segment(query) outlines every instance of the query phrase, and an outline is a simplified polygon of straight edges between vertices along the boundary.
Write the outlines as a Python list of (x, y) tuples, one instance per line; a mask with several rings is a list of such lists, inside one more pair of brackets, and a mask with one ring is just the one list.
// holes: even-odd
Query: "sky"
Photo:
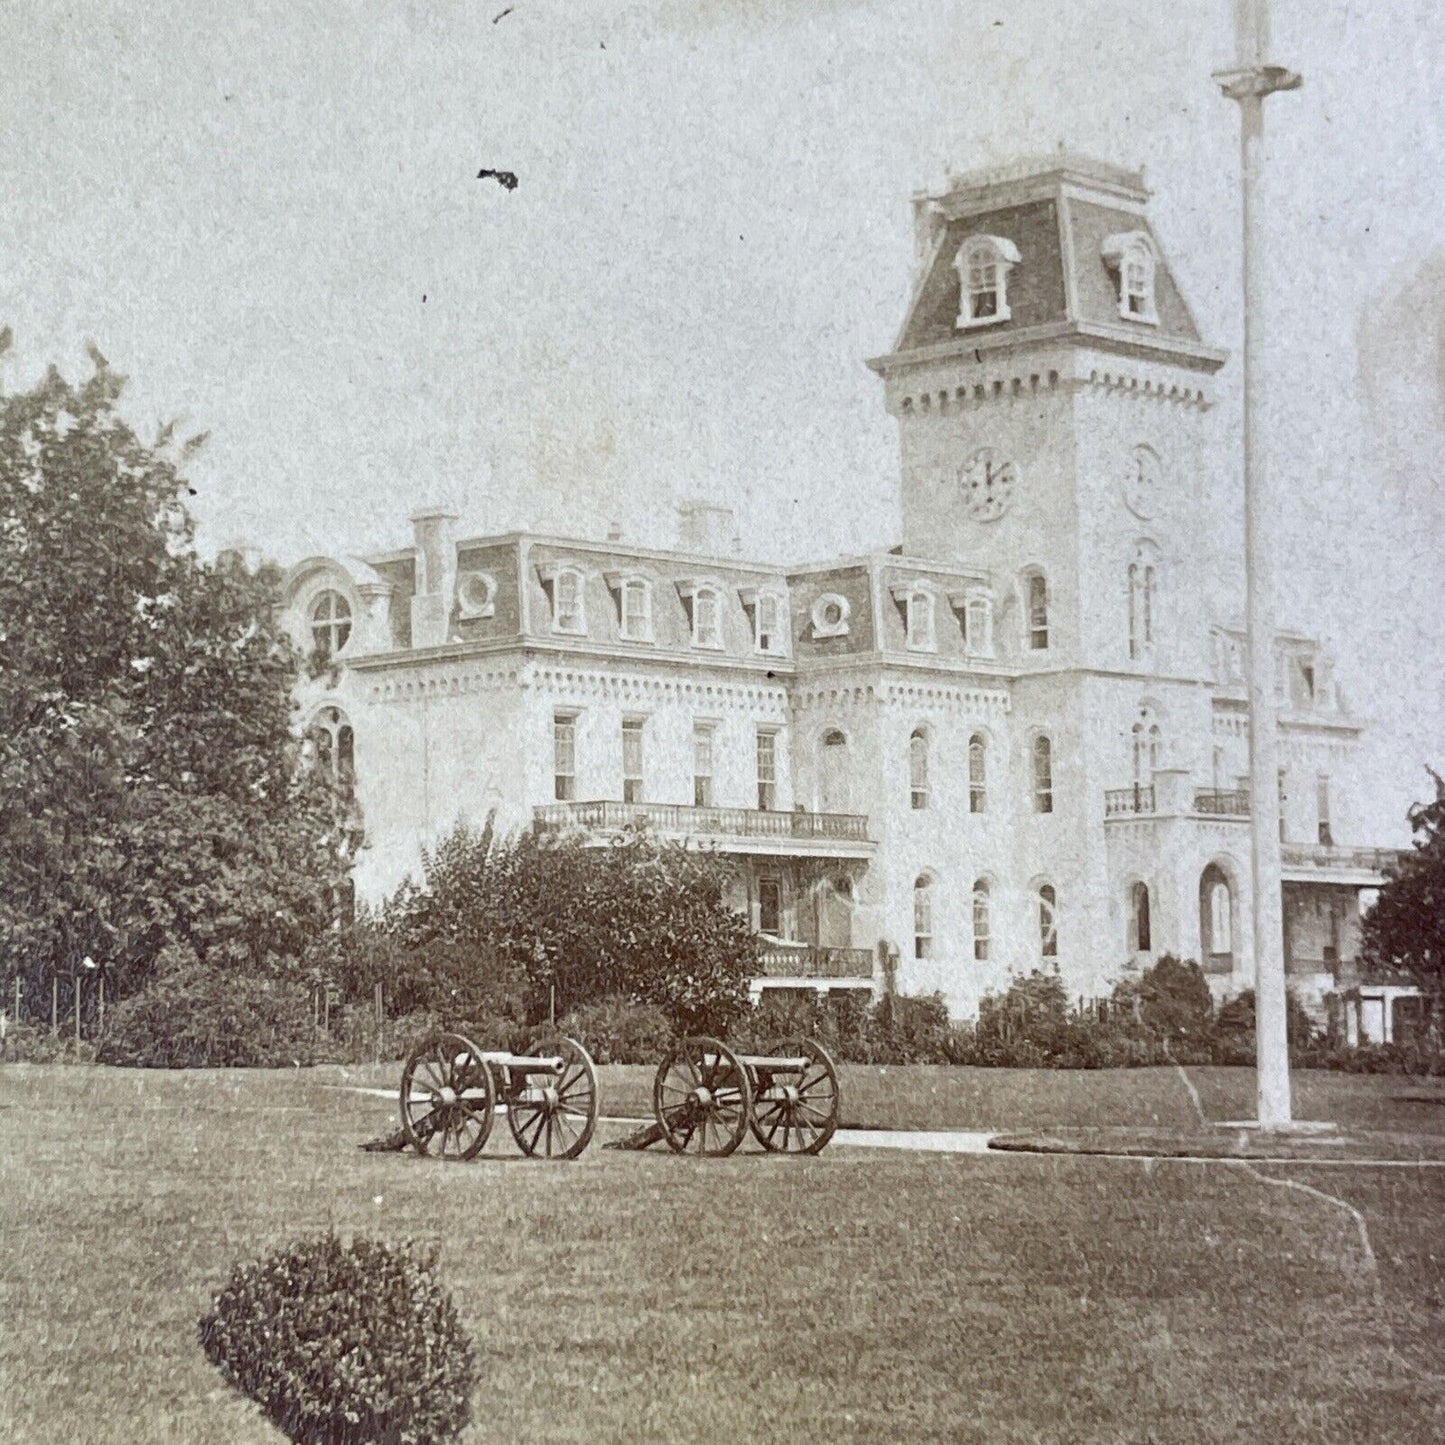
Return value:
[[(476, 532), (522, 526), (667, 544), (681, 498), (734, 504), (747, 553), (798, 561), (892, 544), (898, 533), (897, 435), (865, 358), (888, 350), (902, 318), (912, 263), (909, 195), (959, 169), (1067, 145), (1147, 172), (1155, 226), (1206, 337), (1236, 353), (1240, 342), (1237, 113), (1209, 77), (1232, 55), (1231, 0), (511, 0), (31, 0), (0, 15), (0, 319), (17, 337), (0, 385), (23, 387), (53, 361), (78, 378), (91, 340), (132, 380), (127, 406), (143, 429), (170, 417), (211, 437), (191, 471), (203, 547), (246, 541), (279, 558), (404, 546), (415, 507), (449, 501)], [(1445, 764), (1445, 625), (1441, 621), (1441, 328), (1445, 312), (1444, 13), (1432, 0), (1275, 0), (1275, 54), (1306, 75), (1303, 91), (1268, 102), (1269, 439), (1282, 622), (1317, 630), (1336, 650), (1354, 706), (1377, 723), (1365, 764), (1382, 829), (1426, 786), (1420, 763)], [(1215, 466), (1226, 483), (1238, 473), (1238, 362), (1223, 373)], [(514, 171), (514, 191), (476, 177), (482, 167)]]

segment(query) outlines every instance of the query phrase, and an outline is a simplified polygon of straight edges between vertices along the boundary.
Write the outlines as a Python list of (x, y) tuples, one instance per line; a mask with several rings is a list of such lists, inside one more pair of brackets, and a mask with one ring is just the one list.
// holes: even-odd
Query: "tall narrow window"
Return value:
[(782, 885), (780, 879), (764, 878), (759, 880), (759, 931), (776, 937), (782, 934)]
[(1228, 882), (1221, 876), (1217, 867), (1211, 865), (1204, 873), (1205, 920), (1207, 931), (1206, 952), (1211, 955), (1228, 955), (1233, 952), (1232, 933), (1232, 897)]
[(906, 644), (909, 649), (930, 651), (935, 649), (934, 600), (931, 594), (918, 590), (908, 593), (905, 605), (906, 627)]
[(975, 961), (987, 962), (990, 955), (990, 888), (987, 879), (980, 878), (973, 884), (972, 897), (973, 949)]
[(775, 809), (777, 801), (777, 732), (760, 729), (756, 736), (756, 761), (758, 808), (764, 811)]
[(932, 880), (927, 874), (918, 876), (914, 885), (914, 956), (918, 959), (927, 959), (933, 957), (933, 923)]
[(1049, 615), (1047, 581), (1041, 573), (1031, 573), (1027, 579), (1028, 623), (1027, 642), (1030, 650), (1047, 650), (1049, 646)]
[(1132, 661), (1147, 658), (1155, 642), (1157, 608), (1158, 570), (1154, 558), (1141, 547), (1141, 551), (1130, 565), (1128, 571), (1129, 603), (1129, 655)]
[(828, 729), (822, 734), (819, 785), (819, 808), (821, 812), (845, 814), (850, 812), (852, 803), (850, 770), (847, 739), (844, 733), (837, 729)]
[(308, 730), (308, 737), (312, 747), (316, 764), (346, 788), (355, 781), (354, 734), (346, 715), (336, 708), (328, 707), (318, 714)]
[(926, 732), (920, 728), (912, 733), (909, 745), (910, 791), (911, 807), (915, 810), (927, 809), (929, 801), (929, 773), (928, 740)]
[(627, 579), (621, 585), (621, 635), (625, 640), (640, 641), (650, 641), (652, 636), (650, 587), (643, 579)]
[(714, 589), (705, 587), (697, 590), (693, 596), (693, 646), (717, 649), (722, 648), (721, 607), (720, 594)]
[(336, 590), (326, 590), (317, 597), (310, 610), (310, 625), (314, 650), (318, 658), (326, 660), (336, 656), (343, 650), (350, 637), (352, 628), (352, 612), (348, 600)]
[(1326, 775), (1322, 774), (1317, 777), (1317, 803), (1318, 843), (1323, 846), (1333, 846), (1330, 800), (1330, 778)]
[(580, 634), (585, 632), (582, 577), (578, 571), (570, 568), (564, 568), (556, 572), (553, 581), (553, 622), (554, 630), (567, 633)]
[(1162, 732), (1146, 708), (1132, 727), (1133, 782), (1136, 791), (1153, 784), (1153, 772), (1162, 766)]
[(775, 594), (763, 592), (758, 594), (755, 606), (755, 645), (759, 652), (773, 653), (784, 651), (781, 601)]
[(712, 807), (714, 803), (714, 792), (713, 788), (715, 728), (710, 724), (698, 724), (694, 726), (693, 747), (694, 805), (698, 807)]
[(1034, 741), (1032, 755), (1034, 810), (1038, 813), (1053, 813), (1053, 788), (1051, 740), (1046, 736), (1039, 736)]
[(982, 734), (975, 734), (970, 739), (968, 747), (969, 791), (969, 811), (979, 815), (987, 810), (986, 742)]
[(640, 719), (625, 719), (622, 724), (623, 782), (623, 801), (630, 803), (642, 802), (644, 786), (644, 721)]
[(1057, 921), (1057, 900), (1054, 888), (1048, 884), (1043, 884), (1038, 891), (1038, 914), (1041, 957), (1046, 960), (1057, 960), (1058, 954)]
[(554, 795), (558, 801), (573, 801), (576, 796), (576, 716), (568, 714), (557, 714), (554, 718)]
[(1131, 936), (1132, 952), (1152, 952), (1149, 890), (1147, 885), (1142, 882), (1135, 882), (1131, 889)]

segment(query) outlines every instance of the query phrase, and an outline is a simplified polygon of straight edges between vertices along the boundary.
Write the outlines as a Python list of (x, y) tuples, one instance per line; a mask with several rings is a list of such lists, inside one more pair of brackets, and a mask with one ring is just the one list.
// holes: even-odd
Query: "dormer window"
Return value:
[(545, 570), (540, 576), (552, 593), (552, 630), (583, 637), (587, 631), (587, 615), (582, 588), (582, 575), (575, 566), (556, 566)]
[(950, 594), (950, 603), (962, 614), (964, 650), (967, 656), (991, 658), (994, 653), (992, 629), (992, 598), (986, 590), (971, 588), (965, 592)]
[(995, 324), (1009, 319), (1011, 314), (1007, 297), (1008, 271), (1022, 259), (1015, 243), (1001, 237), (980, 235), (965, 240), (957, 254), (954, 264), (960, 279), (960, 307), (956, 324), (959, 329)]
[(905, 645), (910, 650), (936, 652), (935, 599), (932, 592), (918, 583), (901, 583), (891, 589), (894, 599), (903, 609), (905, 628)]
[(617, 597), (619, 636), (622, 640), (649, 643), (654, 640), (652, 621), (652, 588), (648, 580), (642, 577), (609, 572), (606, 577), (608, 587)]
[(691, 643), (693, 647), (721, 650), (723, 646), (722, 617), (722, 593), (713, 584), (689, 582), (678, 583), (678, 590), (688, 608), (691, 624)]
[(756, 589), (744, 589), (740, 594), (743, 604), (752, 614), (755, 650), (761, 653), (782, 654), (786, 649), (783, 599), (776, 592)]
[(1145, 231), (1107, 236), (1102, 249), (1103, 259), (1115, 273), (1119, 290), (1119, 313), (1124, 319), (1158, 325), (1155, 289), (1157, 250), (1151, 236)]

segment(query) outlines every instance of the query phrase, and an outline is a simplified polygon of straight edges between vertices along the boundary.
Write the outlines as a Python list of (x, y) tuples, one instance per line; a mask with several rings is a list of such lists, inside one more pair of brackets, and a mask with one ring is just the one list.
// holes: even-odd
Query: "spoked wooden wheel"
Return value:
[(830, 1140), (837, 1127), (839, 1116), (839, 1088), (835, 1066), (827, 1052), (811, 1039), (797, 1038), (768, 1049), (769, 1056), (802, 1062), (802, 1068), (769, 1069), (760, 1065), (751, 1120), (752, 1132), (765, 1151), (817, 1155)]
[[(573, 1160), (583, 1152), (592, 1138), (599, 1110), (599, 1090), (593, 1061), (578, 1042), (566, 1037), (535, 1041), (526, 1051), (526, 1057), (538, 1060), (539, 1068), (511, 1067), (506, 1101), (509, 1125), (519, 1147), (530, 1156)], [(551, 1058), (559, 1061), (555, 1069), (542, 1064)]]
[(418, 1153), (451, 1160), (472, 1159), (484, 1146), (493, 1122), (495, 1091), (490, 1069), (476, 1045), (460, 1034), (443, 1032), (429, 1036), (409, 1057), (402, 1073), (400, 1096), (401, 1125), (408, 1141)]
[(747, 1130), (751, 1106), (751, 1090), (747, 1072), (738, 1057), (720, 1041), (708, 1037), (684, 1038), (660, 1067), (654, 1081), (654, 1113), (668, 1145), (676, 1153), (690, 1152), (717, 1157), (731, 1154), (741, 1142)]

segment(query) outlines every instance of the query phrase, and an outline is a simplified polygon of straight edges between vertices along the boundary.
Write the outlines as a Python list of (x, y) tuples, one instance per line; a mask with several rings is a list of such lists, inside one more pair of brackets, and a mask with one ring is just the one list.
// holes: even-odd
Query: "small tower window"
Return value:
[(784, 651), (782, 619), (782, 607), (780, 598), (774, 593), (763, 592), (758, 594), (755, 606), (755, 643), (757, 651), (765, 653), (776, 653)]
[(955, 261), (960, 283), (960, 307), (956, 324), (959, 329), (995, 324), (1011, 318), (1007, 295), (1008, 272), (1021, 258), (1018, 247), (1006, 238), (984, 235), (967, 239), (959, 249)]
[(721, 595), (713, 588), (705, 587), (697, 590), (692, 599), (693, 617), (693, 627), (692, 644), (697, 647), (720, 649), (722, 645), (721, 616)]
[(714, 798), (713, 788), (715, 727), (711, 724), (698, 723), (694, 727), (693, 751), (694, 757), (694, 806), (706, 808), (713, 806)]
[(581, 573), (571, 568), (557, 570), (553, 578), (553, 629), (558, 632), (572, 634), (582, 634), (586, 632), (583, 593), (583, 579)]
[(1148, 953), (1152, 951), (1149, 890), (1144, 882), (1135, 882), (1132, 886), (1130, 899), (1132, 951), (1136, 953)]
[(965, 649), (968, 655), (976, 657), (991, 657), (993, 653), (992, 624), (992, 607), (989, 597), (975, 592), (967, 598), (964, 613), (964, 633)]
[(1044, 884), (1039, 887), (1037, 896), (1041, 958), (1056, 963), (1058, 956), (1057, 917), (1057, 899), (1055, 889), (1050, 884)]
[(576, 714), (555, 714), (554, 719), (554, 796), (559, 801), (573, 801), (576, 796)]
[(644, 719), (624, 719), (622, 726), (623, 790), (623, 802), (637, 803), (642, 801), (644, 786)]
[(620, 591), (620, 631), (623, 639), (635, 641), (650, 641), (652, 636), (650, 587), (644, 579), (634, 578), (623, 581)]
[(1151, 324), (1158, 324), (1156, 289), (1157, 250), (1151, 236), (1145, 230), (1106, 237), (1102, 249), (1103, 260), (1115, 273), (1119, 289), (1119, 313), (1124, 319)]
[(345, 714), (331, 706), (318, 714), (307, 731), (316, 764), (345, 788), (349, 788), (355, 779), (354, 746), (354, 732)]
[(930, 594), (921, 590), (913, 590), (908, 593), (905, 603), (906, 625), (906, 645), (910, 650), (932, 651), (936, 646), (934, 622), (934, 599)]
[(1027, 610), (1027, 647), (1033, 651), (1047, 650), (1049, 646), (1049, 605), (1047, 581), (1041, 572), (1030, 572), (1026, 578)]

